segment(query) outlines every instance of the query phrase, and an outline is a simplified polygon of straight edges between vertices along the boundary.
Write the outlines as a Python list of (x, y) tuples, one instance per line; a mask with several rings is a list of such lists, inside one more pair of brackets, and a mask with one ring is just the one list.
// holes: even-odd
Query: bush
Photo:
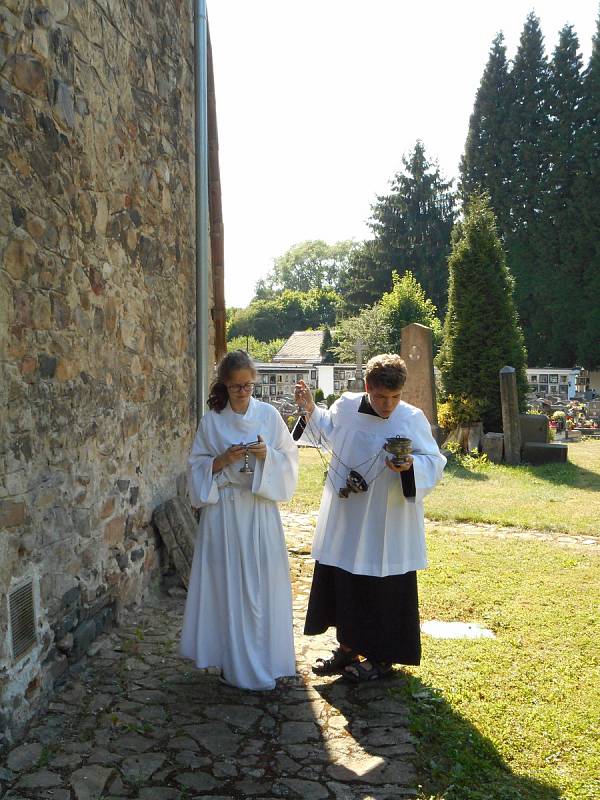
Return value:
[(314, 403), (323, 402), (325, 398), (323, 390), (321, 388), (317, 388), (314, 393)]
[(482, 420), (482, 412), (485, 406), (485, 401), (480, 398), (470, 397), (463, 395), (456, 397), (450, 394), (446, 401), (438, 406), (438, 424), (445, 430), (452, 430), (461, 425), (469, 425)]
[(334, 403), (336, 399), (338, 399), (337, 395), (333, 394), (329, 394), (325, 399), (325, 402), (327, 406), (327, 408), (330, 408), (333, 403)]

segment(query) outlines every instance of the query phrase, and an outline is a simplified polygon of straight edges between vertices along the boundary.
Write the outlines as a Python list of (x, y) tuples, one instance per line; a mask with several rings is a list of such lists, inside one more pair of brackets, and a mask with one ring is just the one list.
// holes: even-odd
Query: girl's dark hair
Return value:
[(254, 364), (248, 353), (242, 350), (236, 350), (226, 354), (221, 360), (217, 367), (217, 374), (210, 388), (207, 403), (210, 409), (214, 410), (218, 413), (226, 407), (229, 397), (226, 385), (234, 371), (245, 369), (250, 369), (255, 376), (256, 374), (256, 369)]

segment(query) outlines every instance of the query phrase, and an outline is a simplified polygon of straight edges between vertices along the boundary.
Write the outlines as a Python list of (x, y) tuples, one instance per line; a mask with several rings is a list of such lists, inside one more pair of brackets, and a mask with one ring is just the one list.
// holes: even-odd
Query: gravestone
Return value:
[(524, 462), (534, 465), (539, 465), (549, 463), (565, 463), (567, 459), (568, 445), (560, 443), (550, 443), (530, 442), (524, 444), (522, 456)]
[(502, 433), (497, 433), (491, 432), (483, 435), (481, 439), (481, 447), (482, 453), (486, 454), (491, 462), (496, 463), (501, 463), (503, 458), (503, 453), (504, 437)]
[(520, 464), (521, 439), (517, 389), (515, 368), (506, 365), (500, 371), (501, 406), (504, 437), (504, 456), (507, 464), (516, 465)]
[(549, 421), (547, 416), (542, 414), (520, 414), (519, 417), (521, 440), (522, 444), (529, 442), (547, 443), (549, 440)]
[(406, 363), (408, 374), (402, 395), (404, 401), (422, 410), (430, 423), (434, 437), (439, 442), (439, 431), (437, 413), (436, 391), (433, 364), (432, 332), (430, 328), (417, 323), (412, 323), (401, 330), (401, 350), (400, 354)]

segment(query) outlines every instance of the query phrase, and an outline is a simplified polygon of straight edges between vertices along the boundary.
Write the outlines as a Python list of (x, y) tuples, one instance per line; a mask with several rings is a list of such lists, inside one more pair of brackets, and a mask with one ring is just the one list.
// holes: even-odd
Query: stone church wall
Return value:
[[(184, 468), (195, 425), (194, 374), (193, 67), (191, 1), (171, 0), (0, 0), (0, 744), (4, 744), (45, 704), (56, 680), (114, 620), (121, 606), (138, 602), (158, 565), (158, 544), (150, 522), (153, 508), (175, 493), (175, 480)], [(14, 657), (14, 632), (27, 635), (28, 617), (9, 604), (18, 589), (33, 613), (33, 639), (22, 656)]]

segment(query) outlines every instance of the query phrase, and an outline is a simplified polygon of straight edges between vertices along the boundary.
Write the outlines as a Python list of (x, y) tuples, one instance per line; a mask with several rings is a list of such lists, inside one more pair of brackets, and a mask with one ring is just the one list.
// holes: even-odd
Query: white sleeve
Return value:
[(329, 441), (333, 430), (333, 424), (331, 410), (325, 410), (316, 405), (307, 422), (302, 438), (313, 445), (318, 446), (322, 440)]
[(213, 461), (216, 456), (211, 453), (204, 432), (204, 417), (199, 425), (188, 462), (188, 485), (191, 505), (197, 508), (217, 503), (219, 499), (219, 494), (216, 476), (212, 471)]
[(435, 487), (441, 478), (447, 459), (442, 455), (436, 442), (431, 432), (431, 425), (423, 413), (419, 411), (411, 420), (412, 429), (411, 434), (413, 442), (413, 463), (416, 491), (416, 500), (420, 501)]
[(293, 495), (296, 488), (298, 476), (298, 449), (282, 418), (278, 413), (275, 422), (276, 429), (273, 444), (267, 446), (267, 454), (264, 461), (256, 460), (252, 489), (253, 493), (265, 499), (275, 501), (282, 501), (289, 500)]

